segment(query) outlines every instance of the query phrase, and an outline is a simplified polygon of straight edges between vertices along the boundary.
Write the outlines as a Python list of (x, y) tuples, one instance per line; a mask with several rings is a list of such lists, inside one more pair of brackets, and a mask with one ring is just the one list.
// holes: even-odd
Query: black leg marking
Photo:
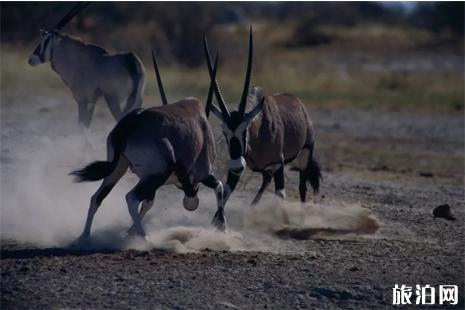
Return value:
[(252, 205), (254, 205), (258, 203), (263, 193), (271, 182), (273, 176), (273, 172), (270, 170), (265, 170), (262, 174), (263, 179), (262, 180), (262, 184), (258, 192), (252, 202)]
[(275, 187), (275, 191), (281, 190), (284, 189), (284, 179), (285, 181), (284, 174), (284, 165), (285, 164), (281, 165), (279, 169), (275, 172), (274, 177)]
[(171, 171), (170, 171), (162, 175), (148, 177), (142, 180), (138, 183), (134, 189), (135, 197), (140, 201), (147, 200), (152, 201), (154, 200), (155, 192), (158, 188), (164, 184), (171, 174)]
[(223, 193), (224, 195), (223, 187), (220, 181), (219, 181), (212, 175), (211, 175), (201, 182), (206, 186), (215, 190), (217, 201), (217, 210), (212, 220), (212, 224), (220, 231), (225, 232), (226, 228), (224, 213), (224, 204)]
[(111, 191), (116, 184), (117, 183), (112, 183), (102, 187), (102, 188), (98, 193), (96, 199), (96, 203), (99, 207), (100, 206), (102, 202)]
[(306, 201), (307, 185), (306, 186), (307, 178), (307, 173), (304, 169), (304, 171), (299, 171), (299, 191), (301, 203)]
[(220, 183), (214, 175), (209, 175), (207, 178), (202, 181), (202, 185), (203, 184), (208, 187), (212, 189), (216, 189), (216, 188)]

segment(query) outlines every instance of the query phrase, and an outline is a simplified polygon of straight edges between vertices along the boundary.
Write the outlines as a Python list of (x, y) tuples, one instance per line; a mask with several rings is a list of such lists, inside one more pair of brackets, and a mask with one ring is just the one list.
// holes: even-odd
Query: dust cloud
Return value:
[[(344, 205), (338, 202), (301, 205), (297, 203), (280, 201), (270, 193), (266, 194), (258, 206), (251, 207), (248, 199), (237, 193), (233, 194), (226, 208), (228, 231), (224, 233), (217, 232), (210, 223), (216, 209), (216, 202), (213, 191), (202, 186), (199, 192), (200, 206), (195, 212), (186, 211), (182, 206), (183, 193), (172, 185), (162, 187), (156, 194), (154, 206), (144, 219), (143, 224), (148, 236), (149, 242), (138, 240), (127, 236), (126, 232), (132, 223), (123, 196), (138, 182), (134, 174), (128, 172), (104, 201), (97, 213), (92, 228), (92, 241), (90, 247), (97, 248), (146, 250), (156, 248), (183, 253), (209, 249), (219, 251), (259, 251), (280, 252), (286, 239), (310, 239), (375, 233), (381, 224), (368, 210), (356, 205)], [(97, 148), (98, 155), (91, 151), (82, 135), (70, 135), (57, 140), (43, 138), (17, 148), (12, 162), (2, 162), (1, 238), (34, 244), (40, 247), (70, 247), (82, 231), (91, 196), (98, 187), (98, 182), (74, 184), (68, 175), (70, 171), (90, 161), (105, 158), (105, 149)], [(104, 136), (96, 138), (104, 141)]]

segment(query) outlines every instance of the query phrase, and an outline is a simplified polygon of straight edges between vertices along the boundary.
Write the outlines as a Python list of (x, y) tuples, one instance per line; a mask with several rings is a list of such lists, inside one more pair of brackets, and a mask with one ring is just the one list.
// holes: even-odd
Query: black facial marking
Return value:
[[(246, 142), (246, 138), (247, 130), (245, 130), (240, 138), (236, 137), (232, 137), (228, 142), (228, 146), (231, 159), (236, 159), (245, 154)], [(230, 113), (230, 117), (227, 123), (227, 127), (234, 133), (237, 128), (245, 121), (245, 117), (241, 115), (238, 111), (234, 111)], [(241, 146), (241, 142), (244, 148), (243, 150)]]
[(242, 154), (242, 150), (241, 145), (238, 138), (234, 137), (232, 137), (229, 142), (229, 150), (231, 159), (238, 159)]
[(234, 111), (230, 113), (230, 117), (228, 121), (227, 125), (230, 130), (234, 132), (237, 128), (245, 119), (238, 111)]

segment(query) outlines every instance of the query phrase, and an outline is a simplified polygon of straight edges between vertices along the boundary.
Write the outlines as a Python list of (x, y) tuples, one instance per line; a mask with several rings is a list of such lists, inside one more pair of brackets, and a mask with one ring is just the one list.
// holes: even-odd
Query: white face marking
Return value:
[[(241, 123), (240, 123), (238, 127), (236, 128), (234, 132), (225, 124), (223, 122), (222, 127), (223, 131), (226, 136), (228, 145), (229, 145), (229, 141), (233, 138), (231, 137), (235, 137), (238, 139), (241, 146), (241, 153), (243, 153), (245, 149), (245, 147), (243, 144), (243, 139), (242, 139), (244, 132), (247, 128), (248, 124), (249, 123), (245, 121)], [(247, 136), (246, 138), (246, 144), (247, 142)]]
[(242, 170), (241, 173), (242, 175), (242, 172), (245, 168), (246, 167), (246, 163), (244, 157), (243, 158), (242, 156), (237, 159), (231, 160), (229, 162), (229, 170), (235, 171)]

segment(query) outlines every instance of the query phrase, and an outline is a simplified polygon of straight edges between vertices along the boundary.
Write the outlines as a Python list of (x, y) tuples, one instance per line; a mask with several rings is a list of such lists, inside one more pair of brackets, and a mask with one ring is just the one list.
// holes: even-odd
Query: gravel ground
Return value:
[[(2, 204), (1, 309), (35, 309), (66, 308), (97, 309), (105, 308), (122, 309), (255, 309), (260, 308), (379, 309), (392, 307), (392, 289), (395, 284), (424, 285), (456, 284), (460, 286), (458, 309), (464, 307), (464, 217), (463, 156), (464, 130), (463, 115), (418, 115), (396, 112), (381, 113), (350, 110), (320, 110), (311, 112), (318, 135), (318, 153), (325, 171), (325, 178), (318, 203), (333, 202), (362, 205), (378, 218), (383, 227), (375, 234), (368, 236), (351, 235), (305, 240), (285, 240), (271, 236), (266, 239), (269, 249), (258, 251), (252, 247), (244, 251), (207, 250), (182, 254), (160, 249), (140, 250), (113, 249), (77, 250), (65, 247), (61, 242), (38, 245), (34, 238), (14, 238), (11, 223), (5, 216), (12, 207), (25, 208), (15, 190), (18, 184), (17, 174), (31, 159), (36, 140), (45, 137), (59, 147), (66, 146), (60, 137), (65, 137), (75, 130), (75, 115), (69, 111), (73, 103), (66, 99), (66, 104), (45, 97), (43, 104), (28, 109), (6, 104), (2, 110)], [(258, 177), (246, 174), (235, 199), (250, 200), (257, 187)], [(96, 116), (102, 125), (94, 127), (94, 144), (102, 140), (111, 123), (107, 116), (100, 113)], [(435, 207), (446, 203), (450, 205), (457, 221), (434, 218), (431, 213)], [(74, 199), (88, 200), (95, 184), (83, 190), (72, 186), (74, 197), (64, 196), (71, 205)], [(297, 177), (289, 171), (287, 185), (289, 201), (297, 201)], [(59, 166), (83, 162), (81, 154), (70, 154)], [(19, 232), (32, 222), (25, 217), (23, 222), (18, 222), (14, 231)], [(54, 170), (40, 170), (44, 177), (53, 176)], [(158, 199), (163, 202), (172, 192), (164, 191)], [(34, 195), (29, 201), (42, 205), (43, 201)], [(36, 179), (31, 179), (36, 183), (24, 183), (25, 187), (40, 186)], [(79, 228), (86, 208), (79, 213)], [(122, 205), (122, 195), (114, 197)], [(241, 232), (241, 238), (247, 239), (247, 232)], [(127, 221), (127, 210), (121, 212)], [(211, 217), (211, 208), (204, 213)], [(51, 158), (55, 150), (49, 149)], [(26, 101), (23, 107), (31, 107)]]

